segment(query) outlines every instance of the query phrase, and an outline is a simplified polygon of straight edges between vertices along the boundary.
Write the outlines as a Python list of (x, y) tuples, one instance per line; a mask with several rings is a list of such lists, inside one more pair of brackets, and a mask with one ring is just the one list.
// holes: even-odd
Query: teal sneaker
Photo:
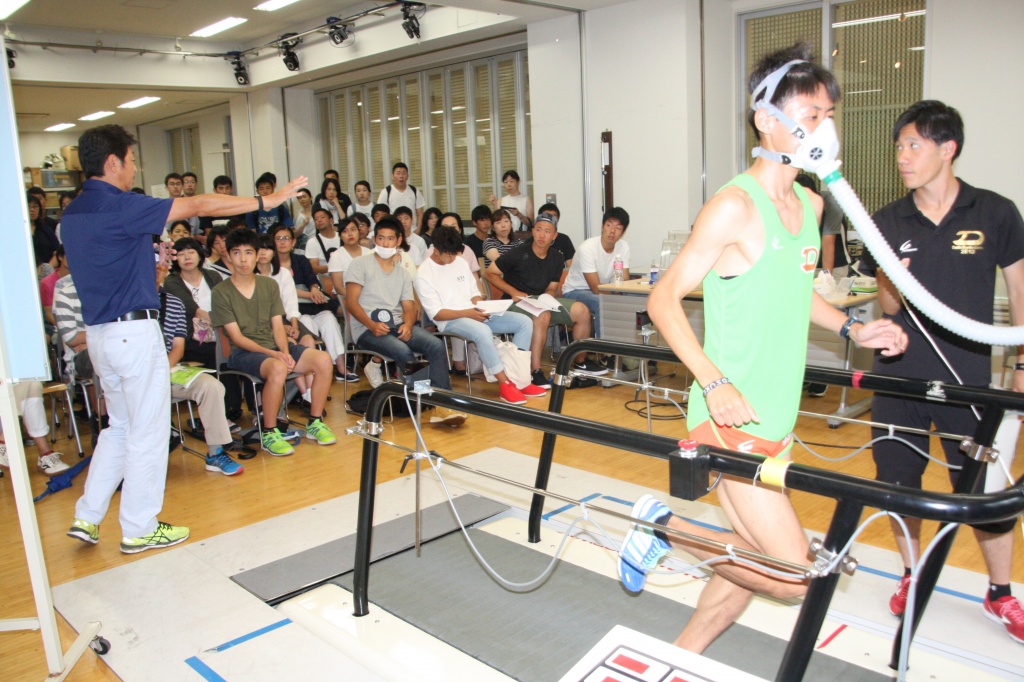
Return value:
[(75, 518), (70, 528), (67, 533), (67, 536), (80, 540), (89, 544), (96, 544), (98, 541), (98, 526), (81, 519)]
[(137, 553), (147, 550), (169, 547), (183, 542), (189, 538), (190, 534), (189, 528), (183, 526), (179, 527), (158, 521), (158, 527), (148, 535), (136, 538), (123, 537), (120, 546), (122, 553), (128, 554)]
[(312, 440), (316, 440), (319, 445), (323, 446), (335, 444), (337, 441), (335, 434), (323, 423), (321, 419), (315, 419), (308, 424), (306, 428), (306, 437)]
[[(671, 546), (656, 536), (652, 530), (644, 526), (631, 526), (620, 548), (619, 565), (619, 576), (622, 583), (630, 592), (641, 592), (645, 585), (647, 573), (655, 568), (662, 558), (669, 553)], [(670, 515), (670, 510), (651, 495), (644, 495), (635, 504), (631, 513), (631, 517), (654, 523), (664, 519)]]
[(207, 471), (219, 472), (227, 476), (235, 475), (244, 472), (244, 468), (225, 453), (223, 449), (219, 449), (216, 455), (206, 457), (205, 462), (205, 467)]
[(274, 428), (263, 432), (262, 439), (262, 448), (274, 456), (285, 456), (293, 454), (294, 450), (288, 443), (278, 429)]

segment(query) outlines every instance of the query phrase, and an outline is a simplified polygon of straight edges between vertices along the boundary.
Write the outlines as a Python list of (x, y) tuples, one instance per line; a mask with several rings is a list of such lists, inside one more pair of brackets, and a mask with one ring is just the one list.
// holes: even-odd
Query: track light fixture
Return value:
[(353, 37), (353, 27), (342, 24), (340, 19), (336, 17), (329, 17), (325, 20), (329, 27), (327, 32), (330, 43), (336, 47), (342, 47), (350, 37)]
[(418, 16), (422, 15), (426, 8), (425, 4), (414, 2), (405, 2), (402, 7), (402, 13), (403, 21), (401, 25), (409, 39), (420, 39), (420, 26)]
[(15, 68), (15, 60), (17, 56), (17, 52), (10, 48), (6, 48), (7, 65), (9, 69)]
[(239, 51), (228, 52), (227, 58), (234, 69), (234, 74), (237, 84), (241, 86), (248, 85), (250, 81), (247, 72), (243, 56)]
[(279, 51), (286, 67), (289, 71), (298, 71), (300, 67), (298, 56), (293, 49), (300, 44), (302, 39), (294, 33), (287, 33), (280, 36), (278, 44)]

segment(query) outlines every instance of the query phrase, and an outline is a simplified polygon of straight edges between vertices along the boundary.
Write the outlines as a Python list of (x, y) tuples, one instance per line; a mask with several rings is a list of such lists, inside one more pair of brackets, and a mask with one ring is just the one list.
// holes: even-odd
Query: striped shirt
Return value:
[(161, 296), (163, 308), (160, 320), (167, 352), (170, 353), (174, 338), (187, 339), (188, 334), (185, 307), (182, 301), (176, 296), (167, 292), (161, 288)]
[[(81, 303), (71, 275), (67, 275), (55, 282), (52, 309), (58, 330), (65, 344), (69, 343), (78, 333), (85, 330), (81, 309)], [(65, 360), (71, 362), (76, 352), (66, 345), (65, 349)]]

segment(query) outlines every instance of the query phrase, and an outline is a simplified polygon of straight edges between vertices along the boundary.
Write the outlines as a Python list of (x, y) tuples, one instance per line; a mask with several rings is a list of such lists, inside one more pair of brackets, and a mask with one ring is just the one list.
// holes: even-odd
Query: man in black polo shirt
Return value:
[[(1011, 320), (1014, 325), (1024, 324), (1024, 222), (1013, 202), (990, 191), (975, 188), (954, 176), (953, 164), (963, 147), (963, 123), (958, 111), (938, 101), (920, 101), (901, 114), (893, 128), (899, 172), (911, 193), (876, 212), (874, 218), (883, 235), (923, 286), (952, 309), (980, 322), (992, 323), (997, 266), (1002, 268), (1009, 295)], [(909, 342), (906, 352), (894, 357), (876, 356), (874, 372), (902, 377), (986, 386), (991, 382), (991, 347), (966, 340), (942, 328), (916, 310), (908, 310), (898, 291), (866, 251), (860, 269), (877, 276), (880, 306), (906, 330)], [(1024, 611), (1009, 590), (1015, 520), (974, 528), (989, 571), (990, 586), (983, 605), (985, 616), (1003, 624), (1012, 639), (1024, 643)], [(939, 431), (970, 436), (977, 430), (977, 416), (967, 407), (878, 395), (873, 399), (872, 412), (875, 421), (928, 430), (933, 422)], [(878, 480), (920, 489), (927, 460), (904, 444), (891, 440), (880, 440), (873, 448)], [(910, 583), (910, 547), (920, 557), (920, 520), (908, 518), (909, 543), (896, 523), (892, 524), (906, 572), (888, 606), (897, 617), (904, 612)], [(958, 466), (964, 460), (957, 441), (941, 441), (948, 463)], [(1024, 391), (1024, 358), (1019, 349), (1012, 390)], [(929, 446), (928, 436), (900, 435), (927, 453)], [(948, 367), (928, 342), (929, 335), (948, 361)], [(874, 429), (873, 437), (886, 436), (886, 430)], [(958, 471), (950, 470), (950, 479), (955, 482)]]
[[(106, 125), (87, 130), (79, 139), (79, 154), (86, 177), (82, 193), (64, 212), (62, 231), (68, 262), (81, 302), (89, 355), (104, 394), (111, 425), (100, 434), (82, 496), (77, 502), (74, 521), (67, 535), (90, 544), (98, 543), (99, 529), (114, 493), (123, 480), (119, 517), (122, 533), (121, 552), (132, 553), (174, 545), (189, 538), (189, 529), (156, 520), (162, 508), (170, 427), (170, 385), (168, 360), (158, 319), (160, 303), (157, 291), (153, 236), (160, 236), (166, 223), (200, 215), (225, 216), (274, 207), (295, 196), (307, 178), (299, 177), (278, 191), (255, 199), (208, 194), (162, 200), (130, 192), (135, 174), (134, 137), (120, 125)], [(166, 261), (172, 251), (162, 246), (159, 258)]]
[[(529, 296), (535, 297), (545, 293), (554, 296), (559, 286), (565, 261), (561, 253), (553, 248), (557, 230), (557, 216), (542, 212), (537, 217), (532, 229), (533, 240), (502, 255), (488, 267), (485, 276), (492, 287), (503, 292), (503, 298), (512, 298), (515, 303)], [(545, 311), (535, 316), (531, 348), (531, 366), (534, 385), (548, 388), (550, 384), (541, 369), (541, 360), (549, 324), (572, 324), (574, 340), (590, 337), (591, 321), (589, 309), (581, 302), (565, 298), (559, 298), (560, 310), (553, 312)], [(586, 359), (586, 353), (577, 357), (573, 369), (578, 372), (598, 375), (606, 373), (607, 369)], [(516, 305), (512, 305), (508, 311), (529, 315)]]

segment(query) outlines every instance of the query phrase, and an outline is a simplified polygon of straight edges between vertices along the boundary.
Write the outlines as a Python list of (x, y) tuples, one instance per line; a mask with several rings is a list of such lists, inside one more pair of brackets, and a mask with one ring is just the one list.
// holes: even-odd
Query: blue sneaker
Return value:
[[(656, 536), (651, 529), (643, 526), (634, 526), (628, 532), (620, 549), (619, 578), (627, 590), (636, 593), (643, 590), (648, 572), (656, 567), (659, 562), (670, 550), (670, 545)], [(671, 513), (667, 507), (651, 495), (644, 495), (634, 505), (631, 514), (633, 518), (653, 522)]]
[(233, 460), (220, 448), (216, 455), (205, 457), (205, 463), (207, 471), (219, 472), (227, 476), (235, 475), (244, 472), (244, 467)]

